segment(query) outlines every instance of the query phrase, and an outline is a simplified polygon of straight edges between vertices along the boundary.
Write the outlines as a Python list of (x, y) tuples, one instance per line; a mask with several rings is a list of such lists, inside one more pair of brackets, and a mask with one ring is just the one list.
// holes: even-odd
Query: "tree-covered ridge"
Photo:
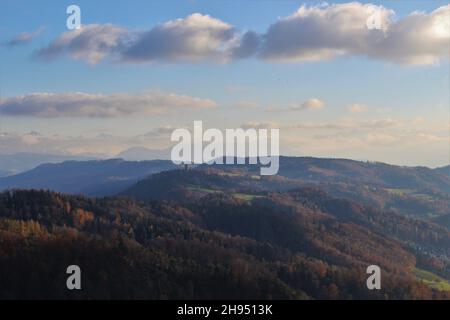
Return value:
[[(401, 237), (389, 237), (367, 224), (327, 210), (327, 200), (319, 205), (314, 197), (325, 196), (312, 189), (302, 189), (283, 194), (273, 193), (249, 201), (232, 195), (213, 193), (207, 194), (198, 201), (182, 203), (159, 201), (140, 203), (124, 198), (93, 199), (44, 191), (13, 191), (0, 194), (0, 298), (114, 298), (186, 299), (208, 298), (316, 299), (349, 298), (361, 299), (448, 298), (446, 291), (435, 290), (417, 280), (412, 270), (417, 266), (445, 275), (445, 268), (440, 259), (426, 255), (420, 255), (405, 244)], [(65, 287), (65, 268), (71, 264), (77, 264), (83, 269), (83, 291), (70, 293)], [(369, 264), (379, 264), (383, 271), (383, 289), (379, 291), (367, 291), (365, 267)], [(439, 229), (435, 245), (445, 244), (448, 239), (445, 229)], [(424, 225), (423, 243), (428, 243), (427, 227)], [(374, 225), (383, 225), (374, 219)], [(405, 221), (405, 228), (412, 227)], [(344, 210), (354, 210), (344, 206)]]

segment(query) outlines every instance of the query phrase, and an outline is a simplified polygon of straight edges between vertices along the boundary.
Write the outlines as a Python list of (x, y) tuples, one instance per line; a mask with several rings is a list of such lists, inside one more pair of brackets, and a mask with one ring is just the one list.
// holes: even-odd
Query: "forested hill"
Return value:
[(394, 212), (400, 215), (417, 218), (422, 220), (439, 222), (439, 217), (450, 214), (450, 194), (441, 191), (437, 188), (428, 189), (416, 184), (414, 189), (403, 188), (372, 183), (361, 183), (344, 179), (333, 182), (289, 178), (281, 176), (261, 176), (254, 172), (247, 170), (246, 166), (224, 166), (206, 166), (188, 170), (179, 170), (167, 171), (152, 175), (145, 179), (141, 180), (120, 194), (130, 196), (142, 201), (161, 200), (172, 200), (182, 202), (191, 199), (197, 199), (209, 193), (225, 193), (257, 196), (265, 192), (271, 191), (283, 192), (302, 187), (311, 187), (322, 190), (335, 197), (349, 200), (353, 202), (359, 203), (376, 210)]
[[(400, 225), (392, 223), (383, 213), (371, 212), (356, 204), (332, 198), (315, 189), (299, 189), (286, 193), (272, 193), (259, 197), (213, 193), (205, 194), (200, 200), (182, 204), (174, 202), (156, 201), (139, 204), (127, 198), (90, 199), (80, 196), (70, 196), (44, 191), (13, 191), (0, 194), (0, 298), (100, 298), (213, 299), (217, 298), (276, 299), (340, 298), (366, 299), (449, 298), (445, 290), (434, 290), (431, 285), (420, 282), (420, 275), (432, 273), (441, 280), (439, 287), (446, 289), (446, 264), (437, 256), (415, 247), (434, 248), (448, 248), (449, 233), (443, 228), (406, 219)], [(65, 290), (66, 266), (78, 264), (83, 270), (83, 290), (75, 293)], [(367, 291), (365, 270), (369, 264), (377, 264), (382, 268), (383, 286), (381, 291)], [(392, 235), (388, 236), (387, 225), (392, 229)]]
[[(360, 161), (345, 159), (325, 158), (303, 157), (289, 157), (281, 156), (279, 160), (280, 166), (278, 176), (305, 181), (317, 183), (329, 183), (344, 182), (348, 183), (376, 185), (389, 188), (413, 189), (438, 191), (450, 194), (450, 175), (449, 166), (436, 169), (432, 169), (420, 166), (414, 167), (392, 165), (379, 162)], [(213, 165), (221, 170), (232, 171), (246, 172), (254, 174), (259, 174), (259, 166), (251, 165)], [(205, 164), (205, 168), (210, 167)]]
[(450, 165), (448, 165), (443, 167), (437, 168), (434, 170), (436, 171), (450, 176)]

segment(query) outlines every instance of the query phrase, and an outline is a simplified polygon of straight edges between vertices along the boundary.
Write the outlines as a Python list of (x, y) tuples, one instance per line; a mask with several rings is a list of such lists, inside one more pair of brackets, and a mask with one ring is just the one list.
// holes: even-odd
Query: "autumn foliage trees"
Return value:
[[(183, 202), (159, 200), (139, 202), (123, 197), (93, 199), (80, 196), (69, 196), (47, 191), (9, 191), (0, 194), (0, 298), (115, 299), (215, 299), (220, 298), (243, 299), (420, 299), (449, 298), (447, 292), (434, 290), (416, 279), (410, 270), (419, 263), (445, 275), (445, 266), (440, 258), (432, 264), (428, 253), (448, 247), (449, 235), (446, 229), (378, 211), (371, 210), (351, 202), (342, 202), (313, 189), (299, 189), (294, 191), (269, 193), (257, 198), (244, 198), (222, 193), (209, 193), (201, 198)], [(65, 288), (66, 267), (71, 264), (79, 264), (83, 273), (83, 291), (71, 292)], [(382, 290), (369, 291), (366, 286), (366, 266), (377, 263), (382, 269)]]

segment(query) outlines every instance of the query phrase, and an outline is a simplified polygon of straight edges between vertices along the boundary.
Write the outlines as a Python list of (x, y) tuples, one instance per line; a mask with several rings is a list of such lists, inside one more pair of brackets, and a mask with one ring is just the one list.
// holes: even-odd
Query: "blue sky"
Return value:
[[(281, 129), (281, 148), (287, 154), (366, 159), (402, 164), (438, 166), (449, 163), (449, 54), (442, 51), (444, 41), (450, 44), (448, 25), (443, 22), (444, 34), (426, 34), (438, 17), (433, 12), (448, 5), (448, 1), (370, 1), (351, 7), (345, 12), (355, 15), (355, 20), (341, 23), (358, 26), (356, 36), (346, 35), (346, 28), (334, 37), (333, 30), (320, 15), (348, 5), (348, 1), (333, 1), (322, 5), (317, 1), (77, 1), (3, 1), (0, 16), (0, 86), (2, 99), (10, 99), (0, 105), (0, 130), (3, 134), (0, 144), (0, 152), (42, 151), (56, 153), (113, 155), (129, 147), (163, 148), (170, 144), (167, 133), (172, 128), (192, 125), (193, 120), (202, 120), (210, 127), (276, 127)], [(128, 41), (142, 41), (146, 60), (137, 62), (126, 52), (117, 53), (125, 44), (101, 52), (102, 57), (94, 63), (90, 60), (92, 47), (77, 47), (77, 57), (68, 50), (79, 43), (71, 42), (54, 50), (58, 38), (67, 32), (65, 7), (76, 3), (81, 9), (83, 27), (95, 24), (89, 43), (102, 40), (95, 36), (98, 26), (113, 25), (118, 29), (104, 31), (107, 38), (125, 33)], [(188, 17), (195, 13), (202, 15), (192, 23), (199, 25), (218, 26), (220, 32), (233, 30), (233, 35), (210, 35), (205, 45), (194, 31), (187, 48), (176, 43), (181, 39), (171, 36), (171, 47), (156, 57), (151, 51), (164, 43), (151, 43), (144, 37), (156, 26)], [(134, 96), (151, 91), (151, 100), (161, 104), (157, 111), (143, 106), (144, 113), (127, 110), (126, 114), (99, 116), (70, 109), (80, 105), (80, 95), (66, 96), (75, 92), (89, 95), (102, 94), (98, 99), (103, 109), (108, 95), (125, 94), (124, 103), (136, 101)], [(381, 6), (380, 12), (396, 12), (383, 19), (390, 22), (384, 47), (394, 44), (392, 51), (377, 47), (358, 20), (370, 4)], [(222, 57), (222, 46), (241, 45), (243, 36), (248, 31), (258, 35), (261, 43), (251, 56), (240, 59)], [(48, 97), (42, 93), (54, 93), (53, 99), (67, 99), (76, 101), (56, 116), (38, 110)], [(277, 44), (279, 40), (287, 47), (270, 45), (269, 28), (275, 25), (282, 31), (272, 33)], [(31, 38), (16, 45), (8, 45), (24, 32)], [(291, 37), (305, 40), (292, 49), (290, 43), (281, 40)], [(33, 93), (40, 94), (38, 102), (20, 98)], [(315, 9), (295, 17), (295, 12), (302, 6)], [(404, 22), (411, 30), (401, 34), (399, 26)], [(51, 46), (52, 57), (48, 59), (42, 49)], [(411, 42), (409, 32), (424, 33)], [(311, 99), (319, 100), (322, 105), (309, 107)], [(200, 41), (200, 49), (192, 49), (190, 42)], [(304, 53), (312, 51), (315, 60), (305, 58)], [(420, 17), (410, 17), (415, 10), (423, 13)], [(210, 51), (209, 44), (217, 40), (219, 44)], [(178, 110), (176, 105), (188, 106), (188, 110)], [(166, 41), (162, 32), (156, 39)], [(318, 40), (305, 32), (317, 35)], [(299, 23), (287, 25), (293, 20)]]

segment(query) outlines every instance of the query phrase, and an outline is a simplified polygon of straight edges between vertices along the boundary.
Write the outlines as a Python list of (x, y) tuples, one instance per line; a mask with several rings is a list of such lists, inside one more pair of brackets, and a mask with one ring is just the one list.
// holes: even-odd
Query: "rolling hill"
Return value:
[(450, 176), (450, 165), (442, 167), (439, 168), (436, 168), (435, 171), (437, 171), (437, 172), (445, 174)]
[[(382, 182), (378, 179), (367, 179), (363, 182), (353, 177), (339, 179), (323, 177), (310, 177), (302, 171), (296, 173), (304, 175), (298, 179), (284, 176), (260, 176), (249, 166), (201, 166), (184, 172), (180, 171), (166, 172), (154, 175), (142, 180), (121, 193), (143, 201), (164, 199), (182, 201), (192, 198), (197, 198), (209, 193), (226, 192), (230, 194), (240, 194), (244, 197), (254, 197), (262, 192), (275, 191), (282, 192), (301, 187), (310, 187), (322, 190), (335, 197), (346, 199), (379, 210), (390, 211), (404, 216), (417, 218), (428, 221), (441, 221), (435, 218), (450, 214), (450, 194), (440, 190), (439, 183), (435, 185), (431, 181), (428, 188), (423, 187), (420, 179), (407, 185), (410, 188), (402, 188), (406, 185)], [(447, 177), (436, 173), (437, 179), (446, 183)], [(412, 171), (411, 175), (415, 176), (415, 168), (408, 168), (407, 172)], [(336, 174), (345, 175), (341, 172), (336, 170)], [(400, 171), (405, 170), (401, 166)]]
[[(445, 167), (440, 169), (432, 169), (425, 167), (415, 167), (399, 166), (376, 162), (368, 162), (344, 159), (302, 157), (282, 157), (280, 159), (280, 165), (278, 176), (314, 183), (338, 183), (369, 184), (387, 188), (426, 190), (450, 194), (450, 176), (445, 174), (446, 170)], [(220, 167), (222, 170), (258, 174), (259, 166), (245, 165), (216, 165), (213, 167)]]
[[(98, 196), (139, 193), (139, 198), (153, 199), (168, 198), (176, 200), (202, 195), (205, 191), (212, 192), (218, 190), (242, 194), (242, 198), (248, 197), (248, 189), (252, 193), (264, 191), (286, 191), (300, 187), (311, 187), (320, 189), (335, 197), (347, 199), (380, 210), (388, 210), (405, 216), (418, 218), (428, 221), (440, 221), (438, 217), (450, 214), (450, 176), (437, 169), (431, 169), (423, 167), (407, 167), (342, 159), (328, 159), (304, 157), (280, 157), (280, 173), (275, 176), (260, 176), (258, 166), (242, 165), (201, 165), (185, 174), (175, 172), (162, 174), (146, 179), (150, 175), (163, 171), (178, 168), (169, 161), (126, 161), (117, 159), (113, 160), (78, 162), (73, 161), (56, 164), (43, 165), (30, 171), (14, 176), (0, 178), (0, 190), (15, 188), (28, 189), (44, 189), (73, 194), (81, 193), (91, 196)], [(133, 189), (133, 185), (138, 183), (147, 186)], [(190, 184), (184, 188), (179, 188), (183, 183)], [(170, 190), (170, 194), (163, 195), (164, 190)], [(141, 190), (147, 190), (144, 195)]]

